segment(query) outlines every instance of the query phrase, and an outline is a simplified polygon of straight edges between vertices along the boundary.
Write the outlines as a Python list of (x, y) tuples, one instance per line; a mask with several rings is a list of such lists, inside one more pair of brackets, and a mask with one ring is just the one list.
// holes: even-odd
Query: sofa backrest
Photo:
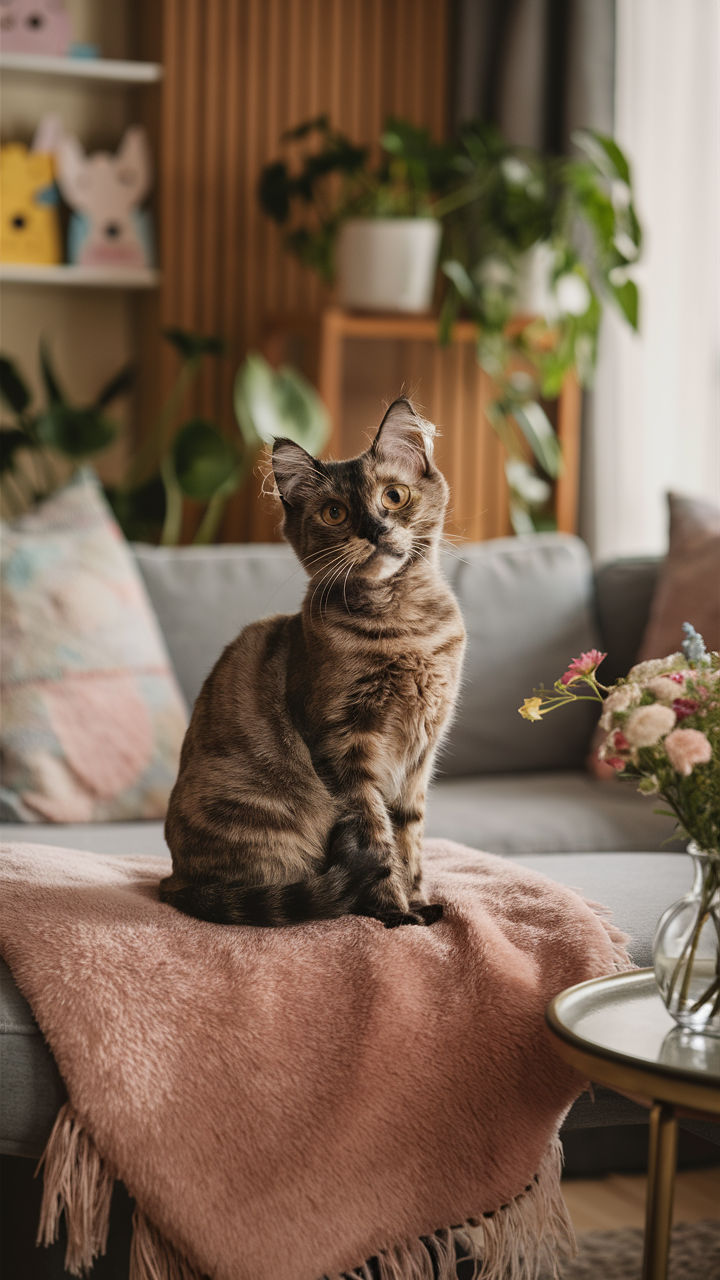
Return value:
[(587, 548), (578, 538), (560, 534), (543, 534), (494, 540), (458, 548), (461, 558), (445, 566), (465, 617), (468, 639), (465, 677), (455, 719), (440, 764), (440, 773), (454, 775), (582, 767), (596, 714), (593, 707), (582, 703), (533, 725), (519, 717), (518, 708), (535, 687), (552, 685), (575, 655), (596, 645), (598, 636), (593, 610), (593, 573)]
[[(593, 610), (593, 574), (587, 550), (581, 540), (567, 535), (545, 534), (465, 545), (445, 557), (444, 567), (462, 608), (468, 632), (468, 650), (458, 710), (440, 761), (440, 773), (451, 775), (581, 767), (595, 716), (586, 703), (531, 726), (516, 711), (535, 686), (556, 680), (572, 657), (599, 642)], [(291, 550), (283, 545), (246, 544), (233, 546), (166, 548), (135, 546), (136, 557), (167, 642), (178, 678), (190, 705), (224, 646), (250, 621), (269, 614), (295, 612), (300, 605), (306, 580)]]
[(626, 674), (637, 658), (647, 624), (651, 603), (657, 582), (661, 561), (659, 557), (618, 558), (599, 567), (595, 575), (595, 595), (596, 613), (601, 639), (601, 646), (608, 654), (602, 669), (604, 682), (609, 683)]

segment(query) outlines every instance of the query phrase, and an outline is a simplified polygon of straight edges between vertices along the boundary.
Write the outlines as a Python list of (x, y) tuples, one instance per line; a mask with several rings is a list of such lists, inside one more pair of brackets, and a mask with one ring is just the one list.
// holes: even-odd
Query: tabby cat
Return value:
[(284, 513), (284, 533), (311, 578), (300, 614), (263, 619), (248, 626), (225, 650), (201, 689), (186, 736), (165, 827), (174, 872), (161, 883), (161, 899), (194, 917), (232, 924), (279, 925), (357, 914), (376, 918), (388, 926), (433, 923), (443, 913), (440, 904), (429, 904), (422, 890), (421, 848), (426, 790), (436, 747), (449, 721), (457, 693), (465, 636), (459, 608), (438, 567), (438, 550), (448, 498), (447, 483), (433, 462), (433, 427), (417, 414), (406, 398), (391, 404), (370, 447), (358, 457), (342, 462), (319, 462), (292, 441), (276, 440), (272, 466)]

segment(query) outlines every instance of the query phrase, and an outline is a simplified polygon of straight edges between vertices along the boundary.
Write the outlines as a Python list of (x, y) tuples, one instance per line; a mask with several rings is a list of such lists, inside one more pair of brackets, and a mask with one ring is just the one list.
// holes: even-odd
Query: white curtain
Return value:
[(638, 211), (647, 236), (638, 277), (642, 300), (641, 334), (636, 338), (614, 315), (606, 315), (587, 443), (583, 531), (596, 558), (662, 551), (666, 545), (665, 492), (670, 489), (691, 495), (720, 498), (720, 0), (617, 0), (615, 108), (615, 135), (631, 159)]

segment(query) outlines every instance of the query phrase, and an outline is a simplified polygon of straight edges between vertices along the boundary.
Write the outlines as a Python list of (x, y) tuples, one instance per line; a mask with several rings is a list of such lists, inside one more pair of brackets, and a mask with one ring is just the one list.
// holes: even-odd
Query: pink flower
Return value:
[(561, 678), (561, 683), (566, 686), (576, 679), (590, 674), (596, 670), (608, 654), (602, 653), (596, 649), (591, 650), (583, 653), (579, 657), (572, 660), (567, 670)]
[(698, 708), (699, 704), (697, 700), (689, 698), (681, 697), (673, 700), (672, 704), (672, 708), (676, 715), (678, 721), (681, 721), (694, 713)]
[(617, 772), (622, 772), (624, 769), (626, 764), (626, 760), (620, 757), (607, 756), (605, 759), (605, 763), (607, 764)]
[(690, 729), (675, 729), (665, 738), (665, 746), (668, 758), (673, 768), (682, 776), (688, 777), (692, 772), (695, 765), (707, 763), (712, 759), (712, 749), (708, 739), (700, 730)]
[(635, 708), (628, 717), (625, 727), (626, 736), (630, 745), (636, 748), (653, 746), (662, 738), (672, 730), (676, 722), (676, 717), (673, 710), (659, 703)]
[(618, 772), (623, 770), (632, 753), (626, 737), (622, 730), (616, 729), (609, 734), (599, 750), (598, 754), (599, 760)]

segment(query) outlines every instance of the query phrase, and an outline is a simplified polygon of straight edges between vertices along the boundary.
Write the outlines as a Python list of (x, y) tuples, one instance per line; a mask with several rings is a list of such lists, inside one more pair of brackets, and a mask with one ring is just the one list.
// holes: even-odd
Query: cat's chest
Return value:
[(452, 709), (456, 693), (462, 644), (458, 641), (439, 650), (429, 646), (418, 652), (398, 652), (391, 654), (377, 654), (366, 669), (353, 673), (348, 690), (348, 711), (351, 718), (401, 742), (406, 742), (409, 738), (433, 740)]

